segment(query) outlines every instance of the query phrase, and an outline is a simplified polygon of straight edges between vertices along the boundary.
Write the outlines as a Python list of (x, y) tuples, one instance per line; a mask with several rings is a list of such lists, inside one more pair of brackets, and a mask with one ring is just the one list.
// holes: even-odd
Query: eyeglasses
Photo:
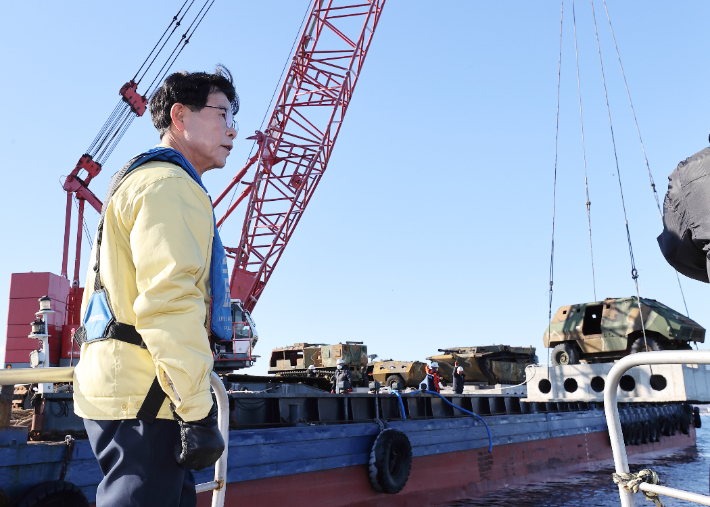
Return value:
[(234, 118), (231, 109), (226, 108), (218, 106), (213, 106), (205, 105), (204, 107), (210, 108), (219, 109), (225, 112), (225, 116), (224, 117), (227, 128), (232, 128), (238, 132), (238, 124)]

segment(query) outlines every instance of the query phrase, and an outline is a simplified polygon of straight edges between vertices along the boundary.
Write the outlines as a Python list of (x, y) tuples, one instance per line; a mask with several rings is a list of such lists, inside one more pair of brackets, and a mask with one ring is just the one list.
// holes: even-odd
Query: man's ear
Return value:
[(175, 127), (177, 131), (182, 132), (185, 130), (185, 124), (186, 106), (179, 103), (175, 103), (171, 108), (170, 114), (172, 123)]

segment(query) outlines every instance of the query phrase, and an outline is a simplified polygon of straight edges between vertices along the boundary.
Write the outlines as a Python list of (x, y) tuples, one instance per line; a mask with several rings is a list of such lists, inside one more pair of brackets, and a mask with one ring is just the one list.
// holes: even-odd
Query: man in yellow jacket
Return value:
[(191, 468), (200, 469), (215, 462), (225, 445), (218, 433), (210, 387), (213, 358), (210, 345), (210, 333), (226, 340), (232, 322), (221, 322), (222, 328), (216, 332), (214, 323), (232, 318), (214, 317), (230, 310), (226, 267), (223, 249), (216, 230), (210, 198), (200, 180), (207, 170), (224, 167), (237, 134), (233, 117), (238, 110), (238, 99), (228, 70), (219, 66), (213, 74), (179, 72), (169, 76), (150, 102), (150, 113), (161, 138), (160, 146), (132, 160), (114, 179), (105, 202), (82, 303), (83, 327), (76, 333), (81, 343), (81, 359), (74, 373), (74, 411), (84, 419), (90, 442), (105, 476), (97, 491), (96, 507), (147, 506), (196, 506), (196, 496)]

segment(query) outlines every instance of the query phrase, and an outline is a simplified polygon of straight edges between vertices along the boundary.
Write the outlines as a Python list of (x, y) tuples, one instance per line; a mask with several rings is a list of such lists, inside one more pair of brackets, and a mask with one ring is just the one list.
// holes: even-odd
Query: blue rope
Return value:
[(484, 425), (488, 434), (489, 443), (489, 447), (488, 451), (492, 453), (492, 439), (491, 434), (489, 428), (484, 420), (478, 415), (474, 413), (464, 409), (452, 403), (443, 396), (436, 392), (427, 390), (422, 392), (435, 395), (439, 397), (447, 403), (453, 407), (475, 417), (481, 421)]
[(406, 419), (406, 416), (404, 407), (402, 399), (400, 393), (395, 390), (391, 391), (392, 394), (397, 396), (398, 397), (402, 419)]

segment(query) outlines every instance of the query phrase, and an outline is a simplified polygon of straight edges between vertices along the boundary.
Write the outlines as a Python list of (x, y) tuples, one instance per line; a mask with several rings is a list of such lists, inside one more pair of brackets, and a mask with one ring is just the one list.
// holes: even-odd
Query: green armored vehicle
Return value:
[(490, 385), (501, 384), (517, 384), (525, 381), (525, 368), (529, 365), (536, 364), (535, 347), (515, 347), (504, 345), (491, 345), (489, 346), (465, 347), (454, 347), (446, 349), (438, 349), (442, 354), (429, 357), (426, 360), (435, 361), (439, 364), (439, 374), (446, 383), (453, 383), (453, 371), (456, 361), (464, 370), (466, 382), (486, 383)]
[(306, 376), (309, 366), (313, 365), (318, 376), (328, 378), (332, 376), (336, 369), (336, 360), (342, 359), (345, 365), (349, 367), (352, 373), (355, 386), (366, 386), (365, 371), (367, 367), (367, 346), (359, 342), (347, 342), (332, 345), (322, 344), (297, 343), (292, 346), (273, 349), (271, 355), (268, 373), (280, 376)]
[(394, 383), (399, 383), (400, 388), (412, 387), (417, 388), (426, 375), (426, 364), (418, 361), (396, 361), (389, 359), (390, 360), (375, 361), (368, 363), (367, 372), (369, 379), (379, 381), (380, 384), (392, 388)]
[[(690, 342), (704, 342), (705, 329), (697, 323), (672, 309), (652, 299), (640, 298), (642, 311), (640, 316), (636, 297), (628, 298), (608, 298), (601, 302), (597, 302), (565, 306), (560, 307), (543, 336), (544, 345), (552, 349), (551, 360), (553, 365), (577, 364), (581, 359), (590, 362), (607, 362), (635, 352), (662, 350), (678, 350), (691, 349)], [(644, 341), (642, 321), (646, 336)]]

